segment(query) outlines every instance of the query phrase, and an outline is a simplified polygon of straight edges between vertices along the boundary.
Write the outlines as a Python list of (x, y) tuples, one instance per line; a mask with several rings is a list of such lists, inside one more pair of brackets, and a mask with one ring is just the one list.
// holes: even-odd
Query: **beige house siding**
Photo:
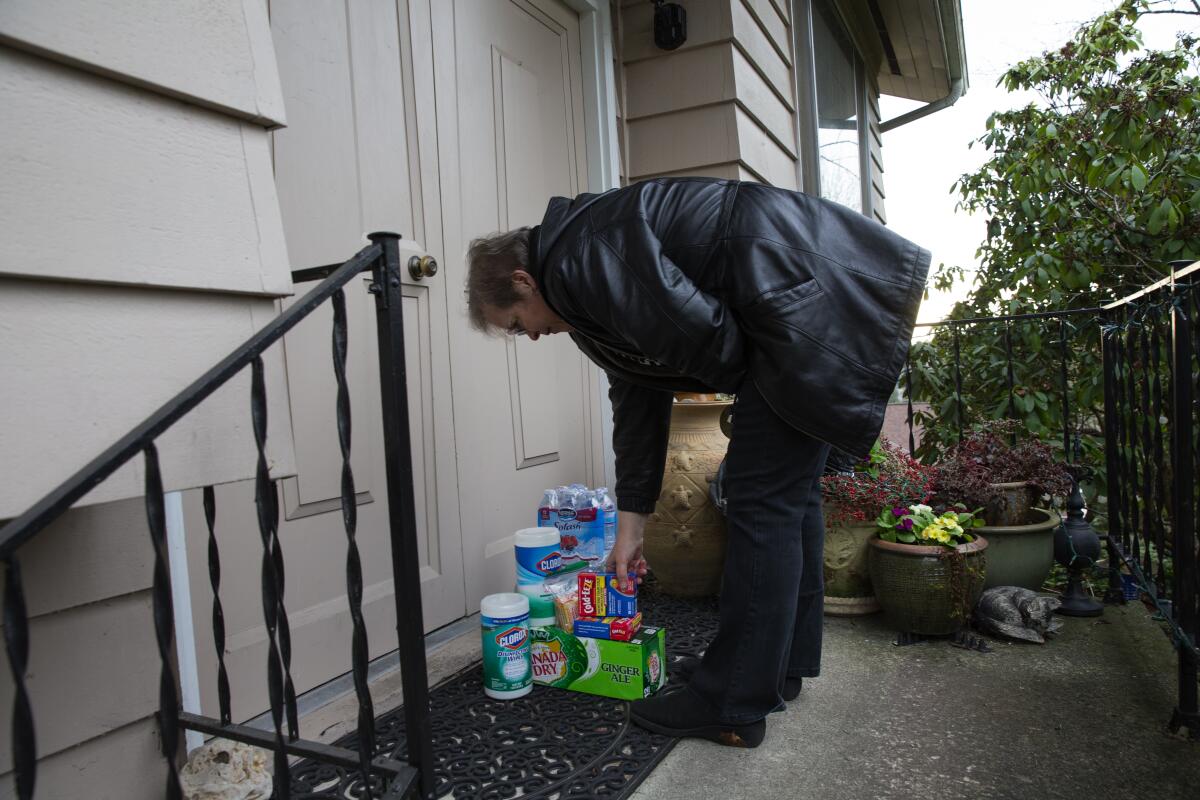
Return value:
[[(790, 4), (782, 0), (696, 0), (682, 3), (688, 14), (688, 40), (676, 51), (663, 51), (653, 45), (653, 4), (644, 0), (623, 0), (617, 16), (617, 81), (622, 90), (619, 129), (624, 138), (623, 156), (629, 181), (662, 176), (700, 176), (759, 181), (797, 190), (801, 187), (797, 124), (796, 71)], [(867, 76), (867, 140), (865, 208), (872, 217), (885, 224), (882, 147), (876, 74), (882, 57), (865, 2), (848, 0), (837, 4), (865, 65)]]
[(653, 45), (653, 3), (625, 1), (620, 9), (619, 82), (623, 83), (629, 181), (667, 175), (697, 175), (761, 181), (789, 188), (798, 188), (795, 106), (790, 23), (784, 3), (771, 0), (694, 0), (682, 3), (688, 14), (688, 41), (676, 51), (663, 51)]
[(880, 129), (881, 117), (879, 106), (879, 90), (873, 79), (868, 81), (868, 89), (867, 93), (868, 171), (869, 187), (868, 200), (871, 213), (878, 222), (886, 225), (885, 196), (883, 177), (882, 138)]
[[(0, 518), (16, 516), (275, 316), (279, 297), (292, 291), (267, 132), (286, 121), (263, 0), (184, 0), (167, 4), (7, 0), (0, 7), (0, 215), (6, 226), (0, 250), (0, 401), (6, 411), (0, 429)], [(149, 595), (152, 551), (145, 521), (142, 466), (138, 459), (89, 494), (83, 502), (18, 551), (29, 611), (30, 661), (26, 678), (34, 716), (38, 759), (38, 798), (161, 798), (165, 773), (155, 725), (159, 666)], [(255, 467), (247, 377), (213, 396), (158, 443), (167, 490), (250, 477)], [(277, 349), (267, 357), (271, 461), (277, 475), (294, 470), (281, 354)], [(0, 671), (0, 796), (13, 796), (11, 724), (13, 688), (6, 664)]]

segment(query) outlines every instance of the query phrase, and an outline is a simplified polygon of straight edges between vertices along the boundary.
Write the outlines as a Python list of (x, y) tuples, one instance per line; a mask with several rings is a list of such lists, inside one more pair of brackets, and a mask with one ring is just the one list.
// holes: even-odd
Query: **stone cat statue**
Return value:
[(1046, 637), (1056, 635), (1063, 623), (1052, 614), (1062, 604), (1058, 598), (1040, 595), (1028, 589), (1011, 586), (999, 586), (984, 591), (976, 608), (974, 616), (976, 624), (983, 632), (1004, 637), (1043, 644)]

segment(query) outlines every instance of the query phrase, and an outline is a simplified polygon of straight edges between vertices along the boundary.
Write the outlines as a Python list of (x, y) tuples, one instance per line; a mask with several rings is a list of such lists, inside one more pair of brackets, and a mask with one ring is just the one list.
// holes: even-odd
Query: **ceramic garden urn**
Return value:
[(696, 401), (678, 400), (673, 404), (669, 439), (662, 490), (645, 530), (644, 554), (663, 592), (671, 595), (692, 597), (716, 595), (719, 591), (726, 546), (726, 520), (710, 500), (709, 485), (715, 478), (729, 442), (721, 428), (722, 413), (733, 403), (706, 399)]

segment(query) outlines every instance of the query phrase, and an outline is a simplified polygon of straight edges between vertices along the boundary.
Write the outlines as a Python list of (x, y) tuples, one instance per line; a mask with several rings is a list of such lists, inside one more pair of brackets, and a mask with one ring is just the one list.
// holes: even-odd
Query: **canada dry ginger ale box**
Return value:
[(626, 700), (636, 700), (650, 696), (666, 683), (665, 630), (657, 627), (643, 627), (629, 642), (579, 637), (556, 626), (530, 628), (531, 654), (534, 683)]

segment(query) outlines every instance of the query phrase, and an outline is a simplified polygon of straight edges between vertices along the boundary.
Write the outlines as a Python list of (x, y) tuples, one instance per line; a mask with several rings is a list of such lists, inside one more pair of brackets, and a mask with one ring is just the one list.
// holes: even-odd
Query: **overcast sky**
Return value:
[[(969, 81), (968, 93), (953, 106), (883, 135), (885, 210), (890, 228), (932, 251), (934, 267), (941, 262), (972, 268), (976, 264), (975, 251), (984, 236), (985, 220), (954, 209), (957, 199), (949, 190), (960, 175), (973, 170), (986, 161), (986, 151), (980, 144), (968, 150), (968, 144), (984, 132), (987, 117), (994, 111), (1022, 106), (1034, 98), (1030, 95), (1009, 94), (995, 84), (1009, 65), (1065, 43), (1080, 24), (1117, 5), (1116, 0), (962, 0)], [(1171, 47), (1175, 31), (1194, 24), (1195, 18), (1179, 16), (1146, 17), (1142, 26), (1147, 47)], [(965, 295), (967, 286), (946, 295), (933, 295), (921, 306), (920, 321), (933, 321), (943, 318), (956, 298)], [(886, 120), (922, 104), (883, 96), (881, 100), (881, 113)]]

